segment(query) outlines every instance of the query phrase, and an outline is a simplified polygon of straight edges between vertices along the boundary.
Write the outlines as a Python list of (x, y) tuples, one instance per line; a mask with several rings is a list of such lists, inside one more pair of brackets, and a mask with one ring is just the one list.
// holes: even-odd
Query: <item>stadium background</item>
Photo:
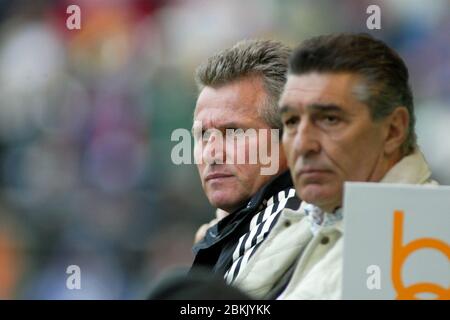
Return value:
[[(175, 166), (171, 161), (171, 132), (177, 128), (190, 128), (196, 93), (193, 77), (195, 67), (211, 54), (244, 38), (273, 38), (294, 46), (304, 39), (316, 35), (334, 32), (368, 32), (384, 40), (401, 54), (410, 69), (416, 108), (418, 140), (434, 172), (434, 178), (445, 184), (450, 184), (450, 0), (337, 1), (215, 0), (100, 0), (46, 1), (0, 0), (0, 298), (63, 299), (123, 299), (142, 298), (157, 276), (175, 266), (188, 266), (192, 258), (190, 251), (194, 232), (200, 224), (212, 218), (213, 211), (202, 192), (194, 165)], [(66, 7), (74, 3), (81, 7), (81, 30), (67, 30), (66, 25)], [(381, 7), (381, 30), (366, 30), (366, 9), (372, 3)], [(65, 270), (70, 264), (81, 267), (81, 290), (67, 290)]]

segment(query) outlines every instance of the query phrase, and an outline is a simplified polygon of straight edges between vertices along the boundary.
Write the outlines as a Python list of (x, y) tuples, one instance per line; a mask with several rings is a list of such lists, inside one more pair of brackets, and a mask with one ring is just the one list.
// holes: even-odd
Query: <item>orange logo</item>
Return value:
[(430, 238), (423, 238), (415, 240), (403, 246), (403, 221), (404, 215), (403, 211), (396, 210), (394, 213), (394, 227), (393, 236), (392, 259), (392, 268), (391, 272), (393, 285), (397, 293), (397, 299), (417, 299), (417, 294), (422, 293), (432, 293), (436, 295), (437, 299), (448, 300), (450, 299), (450, 288), (444, 288), (436, 284), (424, 282), (407, 287), (404, 286), (401, 275), (401, 272), (403, 264), (409, 255), (413, 252), (420, 249), (429, 248), (441, 251), (450, 261), (450, 246), (441, 240)]

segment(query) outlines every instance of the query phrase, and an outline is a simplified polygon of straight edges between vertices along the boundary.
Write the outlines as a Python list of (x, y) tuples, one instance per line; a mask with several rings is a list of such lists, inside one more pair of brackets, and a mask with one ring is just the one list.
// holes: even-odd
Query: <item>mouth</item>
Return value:
[(327, 174), (330, 174), (331, 172), (330, 170), (320, 169), (303, 169), (299, 171), (298, 171), (296, 175), (297, 178), (309, 179), (313, 179), (320, 178)]
[(205, 179), (205, 182), (209, 181), (216, 180), (224, 179), (233, 177), (234, 176), (230, 174), (220, 173), (211, 173), (213, 174), (208, 174)]

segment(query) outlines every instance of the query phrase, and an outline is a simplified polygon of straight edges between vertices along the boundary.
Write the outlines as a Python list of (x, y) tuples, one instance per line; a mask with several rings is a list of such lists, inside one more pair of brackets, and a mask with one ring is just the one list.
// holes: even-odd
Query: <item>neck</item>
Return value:
[(333, 213), (342, 206), (338, 205), (334, 205), (332, 206), (318, 206), (321, 210), (327, 213)]
[(369, 176), (367, 180), (369, 182), (377, 182), (381, 181), (388, 171), (397, 163), (402, 159), (402, 156), (400, 150), (398, 150), (393, 153), (389, 155), (382, 154), (370, 175)]

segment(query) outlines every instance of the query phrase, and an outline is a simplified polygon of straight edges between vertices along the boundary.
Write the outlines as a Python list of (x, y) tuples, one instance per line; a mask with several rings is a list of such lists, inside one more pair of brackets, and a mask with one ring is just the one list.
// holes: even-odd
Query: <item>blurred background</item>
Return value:
[[(176, 142), (171, 142), (171, 132), (178, 128), (190, 129), (197, 94), (193, 78), (194, 68), (210, 55), (244, 38), (268, 38), (280, 40), (292, 46), (311, 36), (335, 32), (368, 32), (385, 41), (399, 52), (409, 67), (415, 99), (419, 142), (434, 172), (434, 177), (442, 184), (450, 184), (450, 0), (337, 1), (261, 0), (96, 0), (44, 1), (0, 0), (0, 299), (142, 299), (156, 278), (173, 267), (188, 266), (192, 259), (191, 247), (196, 227), (212, 218), (214, 213), (202, 191), (195, 165), (173, 165), (170, 155)], [(381, 7), (381, 30), (368, 30), (366, 9), (372, 3)], [(68, 30), (66, 8), (75, 3), (81, 8), (81, 30)], [(81, 290), (67, 290), (66, 284), (68, 265), (78, 265), (81, 270)]]

